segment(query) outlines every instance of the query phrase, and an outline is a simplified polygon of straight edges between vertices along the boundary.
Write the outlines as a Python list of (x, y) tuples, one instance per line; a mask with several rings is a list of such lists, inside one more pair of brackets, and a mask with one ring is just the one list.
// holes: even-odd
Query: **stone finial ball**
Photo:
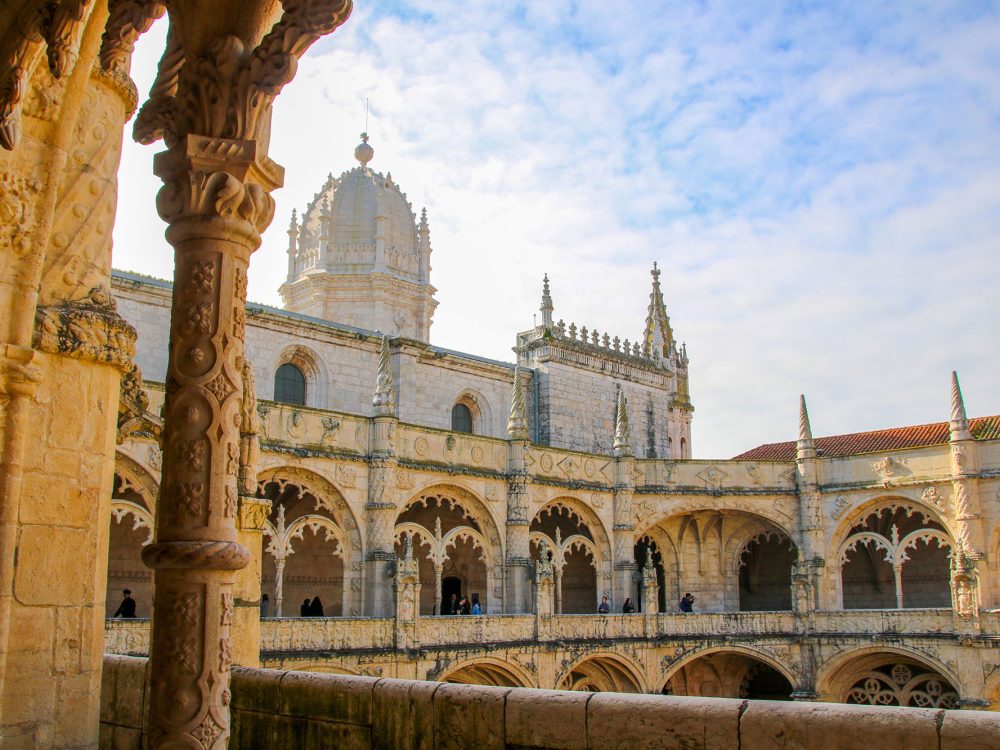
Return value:
[(362, 142), (355, 149), (354, 154), (356, 159), (360, 162), (362, 166), (367, 166), (367, 163), (374, 157), (374, 149), (368, 143), (368, 136), (366, 132), (361, 134)]

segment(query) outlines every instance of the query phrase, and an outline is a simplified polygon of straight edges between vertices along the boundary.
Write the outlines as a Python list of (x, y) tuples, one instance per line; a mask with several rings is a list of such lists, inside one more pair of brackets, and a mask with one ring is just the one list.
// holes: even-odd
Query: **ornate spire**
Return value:
[(623, 390), (618, 385), (617, 396), (615, 433), (613, 447), (616, 456), (626, 456), (631, 455), (631, 439), (628, 415), (627, 410), (627, 400)]
[(376, 416), (393, 416), (395, 408), (388, 336), (384, 335), (382, 339), (376, 384), (373, 399), (373, 404)]
[(297, 210), (293, 207), (292, 212), (291, 219), (289, 228), (289, 232), (298, 232)]
[(966, 411), (957, 373), (953, 371), (951, 375), (951, 402), (950, 435), (950, 441), (968, 440), (972, 439), (967, 418)]
[(666, 311), (659, 279), (661, 273), (654, 260), (651, 276), (653, 280), (644, 333), (642, 348), (643, 354), (650, 356), (657, 360), (662, 360), (668, 356), (674, 344), (673, 335), (668, 316)]
[(515, 366), (511, 406), (507, 429), (509, 438), (513, 440), (528, 440), (528, 430), (520, 366)]
[(797, 447), (797, 459), (815, 458), (816, 454), (806, 402), (804, 395), (800, 395), (799, 414), (799, 421)]
[(374, 155), (374, 149), (368, 143), (369, 138), (367, 132), (362, 132), (361, 135), (362, 143), (356, 147), (354, 153), (355, 157), (360, 163), (363, 168), (367, 168), (367, 164), (371, 161)]
[(543, 319), (542, 324), (544, 328), (552, 328), (552, 314), (554, 309), (549, 286), (549, 280), (546, 273), (543, 278), (543, 284), (542, 303), (540, 309)]

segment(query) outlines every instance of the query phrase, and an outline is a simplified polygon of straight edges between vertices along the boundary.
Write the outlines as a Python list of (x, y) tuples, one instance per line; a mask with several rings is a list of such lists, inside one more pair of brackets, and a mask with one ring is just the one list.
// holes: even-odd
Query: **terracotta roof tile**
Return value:
[[(818, 454), (824, 457), (840, 457), (877, 452), (947, 444), (949, 440), (949, 422), (936, 423), (815, 438), (814, 443)], [(796, 457), (796, 441), (788, 441), (762, 445), (735, 456), (734, 460), (793, 461)], [(1000, 439), (1000, 415), (969, 419), (970, 430), (974, 439), (982, 441)]]

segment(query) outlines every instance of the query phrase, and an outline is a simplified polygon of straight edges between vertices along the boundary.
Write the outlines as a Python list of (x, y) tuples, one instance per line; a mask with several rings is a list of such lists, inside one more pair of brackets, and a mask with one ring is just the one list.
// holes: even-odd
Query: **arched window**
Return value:
[(280, 402), (296, 405), (305, 405), (305, 389), (306, 383), (304, 374), (296, 365), (289, 363), (284, 363), (277, 369), (275, 377), (274, 400)]
[(472, 413), (468, 406), (463, 403), (456, 403), (452, 409), (452, 430), (456, 432), (471, 434), (473, 433), (473, 420)]

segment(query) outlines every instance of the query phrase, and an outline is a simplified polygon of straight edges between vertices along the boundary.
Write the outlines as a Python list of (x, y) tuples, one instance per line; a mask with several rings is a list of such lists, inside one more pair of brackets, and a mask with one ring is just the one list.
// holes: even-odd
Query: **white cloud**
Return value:
[[(271, 156), (286, 168), (286, 186), (276, 193), (278, 216), (252, 261), (250, 297), (277, 305), (276, 282), (285, 272), (285, 230), (292, 207), (302, 208), (328, 173), (350, 168), (368, 97), (375, 169), (390, 171), (418, 208), (428, 206), (434, 247), (433, 278), (441, 303), (431, 335), (436, 344), (510, 360), (515, 331), (531, 326), (543, 271), (552, 277), (557, 317), (633, 339), (641, 332), (648, 298), (650, 264), (659, 259), (674, 331), (690, 345), (696, 455), (725, 457), (763, 442), (794, 437), (798, 392), (806, 391), (817, 435), (946, 419), (949, 370), (958, 368), (972, 413), (999, 413), (995, 304), (1000, 237), (1000, 94), (995, 40), (1000, 26), (995, 10), (961, 15), (905, 4), (800, 10), (753, 3), (531, 3), (513, 7), (427, 0), (384, 10), (361, 5), (345, 27), (310, 51), (275, 107)], [(118, 266), (169, 278), (172, 261), (153, 208), (152, 151), (126, 143), (115, 257)], [(140, 41), (134, 66), (144, 92), (164, 38), (162, 22)]]

